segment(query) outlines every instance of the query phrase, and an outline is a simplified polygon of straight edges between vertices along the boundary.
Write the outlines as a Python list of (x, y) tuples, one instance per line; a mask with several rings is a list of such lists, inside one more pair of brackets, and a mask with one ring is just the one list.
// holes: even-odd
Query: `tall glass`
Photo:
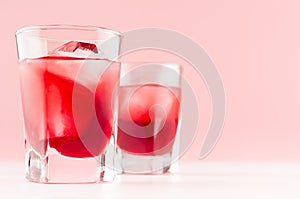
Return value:
[(31, 181), (45, 183), (75, 183), (109, 181), (113, 179), (114, 136), (112, 132), (113, 120), (112, 105), (112, 92), (119, 78), (120, 66), (115, 60), (119, 52), (120, 36), (118, 32), (98, 27), (50, 25), (51, 26), (41, 26), (29, 27), (18, 30), (16, 34), (19, 60), (22, 100), (23, 107), (26, 153), (26, 178)]
[(179, 135), (180, 113), (181, 91), (181, 70), (180, 66), (176, 64), (158, 63), (122, 63), (118, 95), (118, 107), (115, 112), (118, 117), (118, 121), (116, 125), (117, 149), (116, 168), (123, 173), (152, 174), (166, 173), (179, 157)]

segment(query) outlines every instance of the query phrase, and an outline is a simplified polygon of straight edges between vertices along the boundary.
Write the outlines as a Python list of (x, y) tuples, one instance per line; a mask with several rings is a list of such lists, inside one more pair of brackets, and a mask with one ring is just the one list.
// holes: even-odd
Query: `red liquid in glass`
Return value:
[[(105, 108), (111, 104), (112, 90), (108, 93), (106, 88), (114, 87), (118, 80), (119, 70), (118, 66), (111, 67), (104, 71), (99, 81), (82, 83), (76, 81), (76, 77), (83, 63), (89, 63), (93, 68), (98, 66), (97, 62), (105, 60), (75, 58), (50, 56), (34, 59), (26, 59), (22, 61), (20, 65), (21, 71), (21, 81), (24, 115), (24, 123), (26, 135), (26, 139), (39, 154), (45, 155), (48, 147), (54, 148), (61, 154), (66, 156), (79, 158), (90, 157), (101, 154), (104, 150), (111, 136), (112, 122), (112, 110)], [(95, 96), (90, 88), (97, 87)], [(102, 130), (95, 130), (98, 124), (100, 123)], [(74, 109), (76, 112), (76, 121), (74, 117)]]
[[(177, 131), (180, 103), (179, 101), (180, 97), (180, 89), (167, 87), (155, 84), (147, 84), (140, 86), (123, 86), (119, 88), (119, 111), (117, 143), (121, 149), (129, 153), (141, 155), (162, 155), (171, 151)], [(137, 129), (136, 125), (140, 126)]]

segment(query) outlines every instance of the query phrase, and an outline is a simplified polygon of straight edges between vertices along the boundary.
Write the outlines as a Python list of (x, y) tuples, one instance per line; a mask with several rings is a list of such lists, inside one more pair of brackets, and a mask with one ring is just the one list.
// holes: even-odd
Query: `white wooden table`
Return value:
[(221, 199), (259, 199), (257, 198), (268, 199), (287, 199), (300, 198), (300, 163), (216, 163), (200, 161), (190, 162), (185, 162), (180, 164), (180, 170), (177, 174), (155, 175), (118, 175), (113, 183), (91, 184), (40, 184), (27, 182), (24, 178), (22, 162), (4, 161), (0, 161), (0, 198), (7, 199), (13, 198), (48, 199), (91, 199), (95, 198), (100, 199), (113, 198), (144, 199), (149, 198), (153, 199), (162, 198), (183, 198), (212, 199), (216, 198)]

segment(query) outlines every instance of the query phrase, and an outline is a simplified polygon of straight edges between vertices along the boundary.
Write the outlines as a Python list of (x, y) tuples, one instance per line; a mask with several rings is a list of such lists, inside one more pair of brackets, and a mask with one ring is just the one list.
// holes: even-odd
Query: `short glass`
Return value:
[(158, 63), (122, 63), (121, 68), (120, 80), (118, 94), (118, 106), (115, 110), (118, 119), (115, 127), (117, 149), (116, 168), (120, 173), (143, 174), (160, 174), (169, 171), (171, 167), (175, 168), (179, 154), (179, 142), (181, 90), (181, 68), (178, 64)]
[(117, 62), (113, 62), (118, 57), (120, 40), (120, 34), (115, 31), (97, 27), (87, 26), (73, 26), (52, 25), (48, 26), (41, 26), (29, 27), (18, 30), (16, 34), (19, 61), (22, 101), (23, 108), (26, 152), (26, 178), (31, 181), (45, 183), (78, 183), (110, 181), (114, 178), (113, 164), (114, 152), (114, 135), (112, 134), (113, 118), (112, 92), (119, 80), (120, 66)]

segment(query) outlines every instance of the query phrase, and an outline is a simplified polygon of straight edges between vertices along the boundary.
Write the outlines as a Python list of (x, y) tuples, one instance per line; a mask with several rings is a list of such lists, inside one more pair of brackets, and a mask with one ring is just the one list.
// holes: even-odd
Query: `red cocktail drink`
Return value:
[[(119, 67), (115, 65), (106, 68), (95, 82), (91, 77), (84, 80), (78, 76), (81, 69), (84, 65), (88, 65), (91, 69), (99, 67), (106, 60), (51, 56), (33, 59), (25, 59), (20, 63), (23, 106), (24, 110), (26, 139), (39, 154), (45, 155), (48, 148), (52, 148), (58, 151), (62, 155), (70, 157), (83, 158), (97, 156), (103, 152), (112, 134), (112, 114), (111, 105), (113, 89), (118, 80), (119, 71)], [(93, 90), (96, 86), (97, 90)]]
[(179, 97), (180, 99), (180, 89), (167, 87), (156, 84), (146, 84), (139, 86), (121, 86), (119, 89), (119, 99), (118, 130), (117, 143), (120, 149), (132, 154), (153, 156), (154, 155), (162, 155), (170, 152), (172, 148), (175, 138), (177, 129), (180, 106)]

